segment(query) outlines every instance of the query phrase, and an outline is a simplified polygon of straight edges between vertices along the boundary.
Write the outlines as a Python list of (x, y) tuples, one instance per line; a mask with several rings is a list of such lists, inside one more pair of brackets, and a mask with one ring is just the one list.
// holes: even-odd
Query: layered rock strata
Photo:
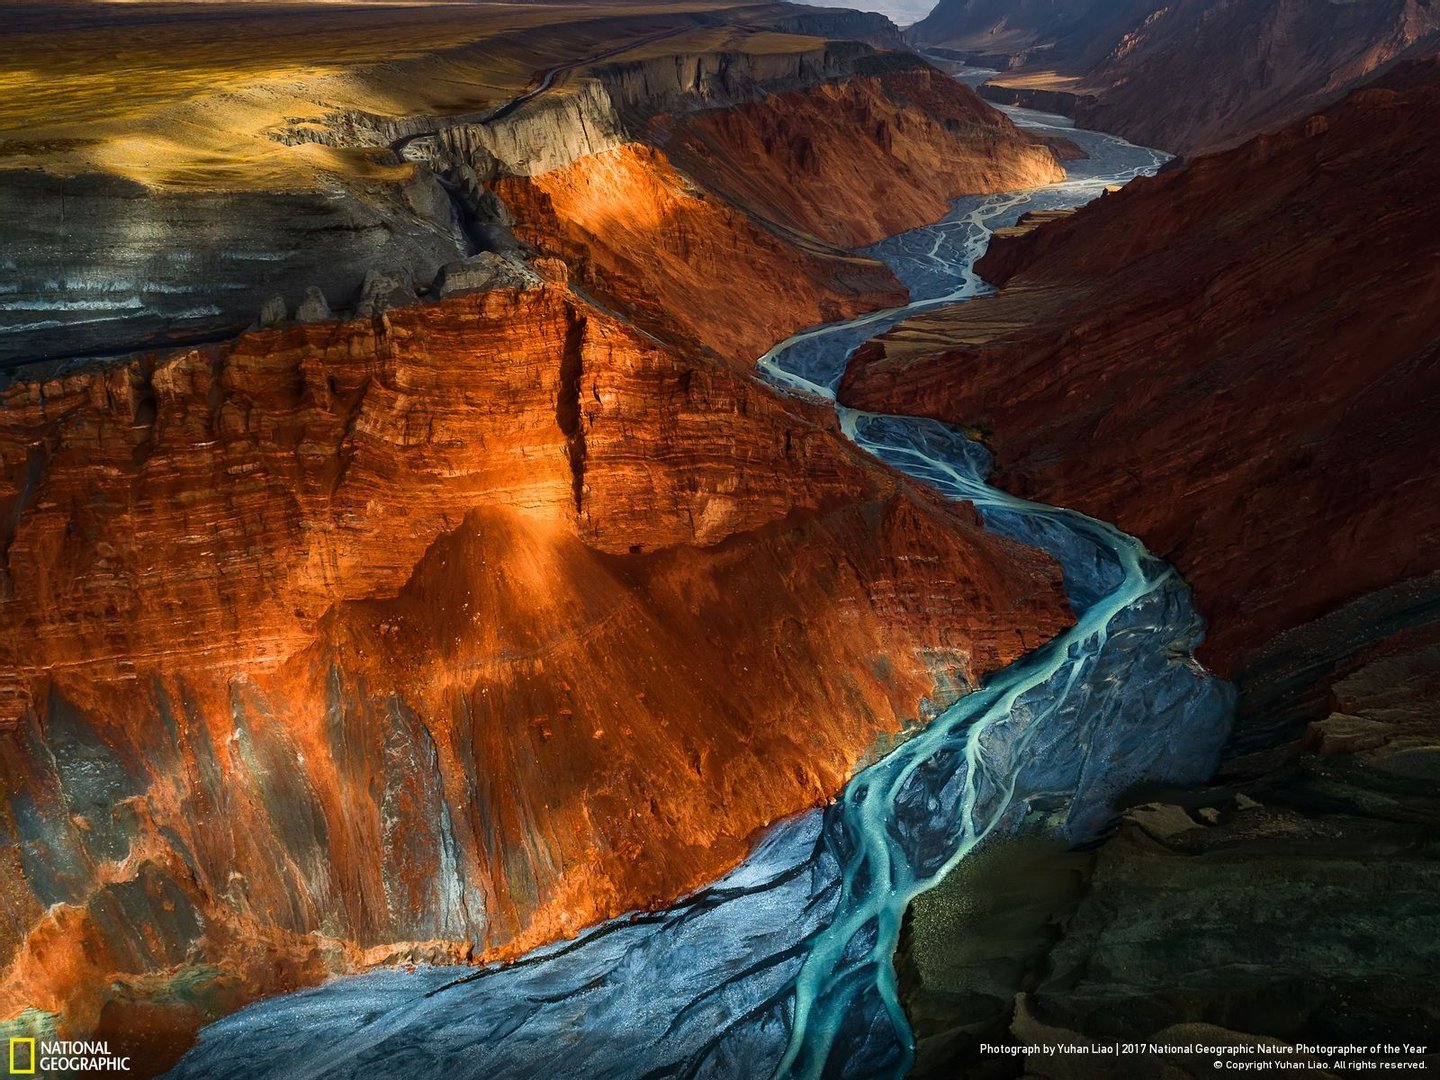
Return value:
[[(714, 349), (746, 369), (767, 347), (800, 327), (902, 302), (903, 294), (883, 266), (843, 251), (935, 219), (957, 195), (1037, 186), (1063, 177), (1055, 151), (1023, 134), (969, 90), (913, 57), (882, 57), (832, 44), (816, 54), (720, 66), (665, 60), (604, 67), (574, 94), (538, 102), (495, 123), (452, 125), (406, 151), (428, 156), (434, 168), (488, 176), (519, 242), (569, 262), (586, 289), (665, 336)], [(572, 112), (583, 141), (570, 149), (546, 132)], [(756, 86), (802, 86), (750, 104), (712, 107), (754, 96)], [(812, 83), (835, 69), (851, 71), (844, 79)]]
[(684, 171), (729, 200), (784, 226), (849, 250), (939, 219), (956, 196), (1038, 187), (1063, 180), (1064, 173), (1051, 149), (1022, 135), (1004, 115), (982, 103), (969, 88), (929, 66), (907, 58), (883, 70), (810, 89), (774, 95), (741, 107), (661, 119), (654, 126), (670, 156)]
[(984, 533), (973, 513), (938, 501), (853, 450), (824, 409), (781, 397), (718, 363), (665, 348), (556, 285), (475, 293), (362, 319), (257, 330), (233, 342), (16, 379), (2, 394), (0, 551), (0, 776), (0, 856), (11, 871), (0, 879), (0, 1010), (14, 1025), (143, 1045), (160, 1060), (184, 1047), (196, 1025), (253, 998), (379, 961), (505, 957), (612, 915), (668, 900), (733, 865), (765, 824), (832, 795), (866, 752), (1069, 623), (1056, 568), (1041, 556)]
[(697, 187), (671, 164), (664, 152), (639, 144), (627, 144), (530, 178), (497, 181), (494, 188), (516, 219), (515, 236), (526, 244), (567, 261), (578, 282), (647, 327), (683, 341), (691, 348), (710, 347), (746, 373), (770, 345), (802, 327), (906, 302), (907, 293), (882, 264), (831, 249), (799, 247), (784, 240), (740, 210)]

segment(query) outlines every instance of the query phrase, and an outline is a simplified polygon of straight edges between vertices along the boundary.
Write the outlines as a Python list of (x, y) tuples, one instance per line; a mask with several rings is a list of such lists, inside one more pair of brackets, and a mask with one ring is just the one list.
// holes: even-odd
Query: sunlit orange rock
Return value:
[(905, 290), (883, 264), (847, 251), (937, 219), (956, 196), (1036, 186), (1064, 178), (1053, 149), (1034, 141), (965, 87), (912, 57), (885, 57), (882, 74), (861, 75), (770, 96), (752, 104), (657, 118), (649, 123), (649, 137), (665, 149), (633, 142), (536, 175), (503, 179), (492, 186), (518, 222), (516, 234), (529, 245), (567, 260), (586, 288), (665, 337), (713, 349), (745, 371), (771, 345), (803, 327), (905, 302)]
[(626, 144), (532, 177), (499, 180), (493, 187), (517, 220), (516, 236), (538, 249), (566, 259), (580, 282), (644, 323), (698, 347), (709, 346), (745, 371), (775, 342), (804, 327), (904, 302), (908, 293), (881, 262), (818, 246), (801, 246), (772, 233), (739, 209), (697, 186), (674, 168), (663, 151), (639, 144)]
[(765, 824), (833, 795), (857, 762), (904, 726), (1069, 623), (1056, 569), (1045, 557), (985, 534), (969, 509), (942, 503), (852, 449), (825, 408), (778, 395), (721, 362), (668, 349), (556, 286), (458, 297), (369, 319), (253, 332), (230, 343), (21, 378), (0, 392), (0, 704), (0, 964), (0, 1018), (30, 1007), (58, 1015), (65, 1030), (144, 1042), (151, 1065), (184, 1046), (195, 1026), (248, 1000), (377, 962), (507, 956), (621, 912), (665, 902), (733, 865)]

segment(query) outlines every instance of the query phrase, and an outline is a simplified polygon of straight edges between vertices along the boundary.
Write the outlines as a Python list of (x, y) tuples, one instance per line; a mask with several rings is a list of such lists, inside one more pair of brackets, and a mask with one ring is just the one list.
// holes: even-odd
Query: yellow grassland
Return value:
[[(283, 144), (271, 135), (288, 124), (323, 124), (325, 115), (351, 108), (388, 117), (473, 114), (525, 90), (545, 69), (636, 41), (635, 56), (729, 48), (772, 53), (814, 48), (817, 39), (743, 29), (765, 13), (765, 5), (707, 0), (627, 0), (602, 8), (578, 2), (371, 4), (353, 2), (290, 4), (180, 1), (169, 3), (0, 4), (0, 17), (10, 25), (0, 57), (0, 168), (37, 167), (65, 175), (99, 170), (166, 188), (298, 190), (317, 187), (336, 174), (352, 179), (396, 179), (407, 171), (378, 151)], [(697, 14), (725, 12), (726, 26), (693, 26)], [(660, 41), (649, 40), (667, 29), (680, 31)]]

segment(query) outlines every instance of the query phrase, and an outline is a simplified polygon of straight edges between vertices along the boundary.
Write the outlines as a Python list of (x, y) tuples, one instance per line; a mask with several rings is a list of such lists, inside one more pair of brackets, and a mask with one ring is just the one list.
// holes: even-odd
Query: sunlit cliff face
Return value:
[(653, 119), (648, 130), (666, 149), (629, 142), (526, 177), (504, 178), (492, 186), (516, 220), (517, 236), (538, 249), (567, 259), (580, 281), (661, 332), (715, 351), (744, 371), (771, 345), (800, 327), (904, 302), (904, 291), (883, 266), (843, 252), (939, 217), (956, 194), (1026, 188), (1059, 180), (1064, 172), (1051, 148), (1028, 138), (963, 86), (921, 65), (770, 96), (752, 104)]
[[(1071, 621), (1054, 566), (859, 455), (816, 405), (774, 395), (752, 377), (755, 357), (803, 326), (903, 303), (906, 291), (884, 265), (843, 249), (880, 230), (919, 224), (955, 193), (1019, 185), (1056, 171), (1055, 157), (956, 89), (936, 97), (911, 76), (922, 64), (854, 40), (758, 29), (750, 22), (854, 16), (748, 8), (718, 27), (713, 12), (639, 6), (606, 16), (615, 69), (565, 70), (554, 91), (492, 126), (486, 112), (596, 46), (584, 21), (549, 32), (558, 10), (511, 12), (460, 34), (449, 14), (426, 12), (414, 36), (373, 63), (394, 12), (334, 22), (317, 10), (279, 12), (273, 49), (242, 56), (229, 22), (210, 40), (199, 15), (97, 61), (101, 31), (81, 20), (67, 54), (33, 53), (57, 71), (51, 120), (32, 86), (0, 118), (39, 134), (0, 148), (0, 206), (31, 207), (0, 256), (13, 262), (43, 356), (125, 355), (135, 341), (217, 341), (23, 372), (0, 393), (0, 862), (0, 1019), (152, 1040), (160, 1068), (202, 1023), (255, 998), (377, 963), (510, 957), (611, 916), (667, 902), (733, 866), (769, 822), (832, 797), (865, 756)], [(725, 110), (773, 85), (819, 133), (815, 161), (792, 159), (764, 109), (678, 164), (661, 145), (697, 111)], [(884, 212), (828, 186), (847, 174), (847, 137), (856, 163), (886, 168)], [(716, 167), (728, 155), (804, 198), (767, 202)], [(839, 89), (862, 62), (889, 73)], [(0, 361), (35, 358), (6, 337)], [(388, 282), (382, 303), (363, 291), (373, 274)], [(875, 124), (823, 120), (842, 106)]]
[(518, 233), (526, 242), (571, 260), (579, 276), (651, 321), (733, 361), (738, 369), (747, 371), (770, 344), (801, 326), (904, 301), (905, 291), (882, 265), (836, 252), (810, 251), (788, 244), (735, 208), (699, 188), (675, 169), (662, 151), (630, 143), (533, 177), (502, 180), (494, 188), (519, 221)]
[(712, 189), (778, 223), (846, 249), (861, 247), (941, 218), (957, 192), (980, 193), (1027, 189), (1060, 181), (1065, 175), (1051, 148), (1022, 136), (1010, 121), (955, 80), (923, 65), (767, 97), (732, 109), (708, 111), (655, 121), (654, 127), (676, 162)]
[(361, 321), (253, 333), (228, 346), (161, 354), (7, 389), (5, 594), (4, 850), (19, 873), (7, 878), (4, 1009), (41, 1008), (77, 1030), (100, 1030), (140, 1011), (180, 1031), (251, 998), (385, 958), (504, 956), (697, 886), (740, 858), (756, 828), (832, 793), (870, 746), (1067, 623), (1055, 568), (866, 463), (808, 406), (784, 400), (719, 364), (682, 358), (555, 287), (486, 293)]

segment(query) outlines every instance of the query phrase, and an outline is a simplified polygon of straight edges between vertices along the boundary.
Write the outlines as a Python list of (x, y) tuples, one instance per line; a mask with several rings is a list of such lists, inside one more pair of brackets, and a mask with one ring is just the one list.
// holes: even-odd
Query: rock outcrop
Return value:
[[(519, 241), (570, 263), (586, 288), (658, 333), (714, 349), (746, 370), (771, 345), (799, 328), (902, 302), (905, 295), (886, 267), (844, 251), (937, 219), (956, 196), (1036, 186), (1064, 177), (1054, 150), (1029, 138), (965, 87), (913, 57), (870, 62), (876, 72), (769, 96), (753, 104), (652, 117), (643, 127), (644, 142), (624, 142), (535, 174), (501, 177), (490, 185), (506, 207)], [(456, 146), (464, 161), (476, 162), (474, 149)]]
[(470, 292), (488, 291), (494, 289), (526, 289), (539, 285), (540, 279), (531, 269), (518, 260), (505, 258), (493, 252), (482, 252), (469, 259), (444, 266), (436, 280), (435, 293), (441, 299)]
[(1440, 45), (1440, 17), (1426, 0), (1377, 0), (1365, 3), (1311, 3), (1306, 0), (1181, 0), (1163, 5), (1152, 0), (999, 3), (994, 0), (945, 0), (908, 33), (918, 42), (944, 46), (1002, 71), (985, 93), (993, 99), (1041, 107), (1067, 104), (1082, 126), (1116, 132), (1136, 143), (1188, 154), (1222, 148), (1312, 112), (1401, 59), (1433, 53)]
[[(938, 216), (951, 196), (1056, 179), (1056, 155), (908, 54), (880, 17), (777, 5), (617, 17), (613, 49), (566, 30), (533, 56), (511, 41), (424, 46), (316, 87), (299, 76), (259, 161), (321, 161), (325, 168), (174, 185), (103, 173), (0, 172), (0, 201), (15, 223), (0, 254), (15, 286), (1, 302), (0, 552), (0, 881), (0, 1023), (6, 1031), (104, 1037), (157, 1072), (203, 1023), (252, 999), (381, 962), (507, 958), (616, 914), (669, 901), (734, 865), (767, 823), (833, 796), (858, 763), (1071, 620), (1056, 567), (862, 455), (837, 431), (832, 410), (771, 392), (752, 377), (755, 356), (797, 328), (903, 302), (906, 291), (883, 264), (841, 249)], [(797, 194), (781, 205), (733, 183), (714, 155), (733, 151)], [(834, 192), (850, 138), (851, 161), (882, 171), (878, 208)], [(776, 101), (814, 127), (815, 170), (793, 155)], [(434, 104), (393, 117), (371, 110), (423, 96), (397, 83), (435, 75)], [(702, 131), (710, 141), (688, 172), (660, 146)], [(193, 134), (205, 108), (187, 104), (167, 120)], [(227, 103), (258, 118), (252, 86)]]
[(995, 246), (979, 266), (981, 275), (1004, 286), (1001, 295), (910, 320), (857, 353), (840, 391), (843, 401), (861, 408), (930, 415), (980, 428), (997, 451), (1003, 483), (1053, 503), (1075, 506), (1138, 535), (1183, 571), (1212, 627), (1202, 656), (1224, 675), (1240, 673), (1263, 643), (1356, 597), (1436, 569), (1440, 498), (1433, 457), (1435, 409), (1440, 405), (1440, 212), (1423, 194), (1425, 179), (1440, 162), (1440, 142), (1427, 119), (1440, 104), (1440, 64), (1430, 62), (1396, 71), (1393, 78), (1281, 133), (1133, 184), (1072, 215)]
[(763, 825), (832, 795), (866, 751), (1069, 623), (1056, 568), (1043, 557), (985, 533), (971, 511), (941, 502), (864, 457), (839, 435), (827, 410), (778, 395), (720, 363), (665, 348), (556, 285), (466, 295), (355, 320), (254, 331), (233, 342), (18, 378), (0, 395), (0, 673), (0, 860), (1, 1015), (36, 1029), (140, 1041), (161, 1066), (201, 1022), (253, 998), (379, 961), (505, 957), (609, 916), (668, 900), (734, 864)]

